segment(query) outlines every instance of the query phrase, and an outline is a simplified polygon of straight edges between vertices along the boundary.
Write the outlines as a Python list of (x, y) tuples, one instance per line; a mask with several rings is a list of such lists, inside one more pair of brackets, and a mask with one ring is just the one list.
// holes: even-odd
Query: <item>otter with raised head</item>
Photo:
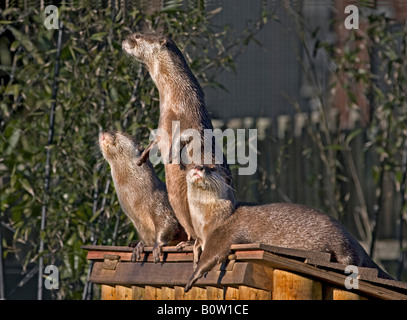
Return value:
[(159, 179), (150, 161), (147, 160), (145, 164), (141, 167), (136, 164), (144, 149), (133, 138), (126, 134), (121, 132), (105, 132), (100, 134), (99, 139), (99, 145), (104, 158), (106, 159), (110, 166), (115, 189), (122, 209), (132, 222), (136, 230), (140, 240), (134, 250), (136, 258), (139, 259), (140, 255), (143, 251), (144, 246), (154, 246), (153, 253), (154, 261), (158, 262), (162, 253), (162, 246), (169, 244), (172, 241), (186, 241), (186, 235), (176, 218), (168, 199), (165, 183)]
[[(340, 222), (328, 215), (304, 205), (280, 203), (251, 206), (238, 206), (234, 212), (224, 213), (229, 216), (219, 225), (214, 224), (214, 228), (206, 230), (207, 234), (206, 239), (202, 246), (203, 250), (197, 267), (186, 286), (185, 291), (189, 290), (195, 282), (214, 267), (217, 263), (225, 261), (230, 251), (231, 244), (254, 243), (261, 243), (276, 246), (297, 249), (311, 250), (330, 253), (332, 261), (347, 265), (352, 265), (378, 269), (378, 276), (382, 278), (394, 279), (375, 264), (355, 238), (350, 234)], [(211, 214), (214, 206), (226, 210), (233, 211), (232, 207), (223, 206), (225, 192), (229, 191), (229, 186), (222, 173), (199, 167), (191, 169), (188, 173), (188, 194), (195, 195), (187, 197), (191, 211), (199, 211), (201, 216), (204, 217)], [(196, 183), (195, 173), (205, 171), (205, 175), (200, 175), (200, 184)], [(216, 170), (223, 170), (220, 166)]]
[[(229, 178), (222, 167), (218, 165), (197, 165), (187, 173), (187, 195), (191, 216), (193, 226), (197, 237), (194, 246), (194, 270), (196, 269), (202, 249), (204, 250), (209, 231), (222, 224), (235, 210), (237, 204), (233, 199), (233, 191), (230, 186)], [(218, 181), (224, 181), (225, 183), (221, 191), (212, 189), (219, 189)], [(218, 193), (217, 194), (216, 200), (213, 195), (214, 192)]]
[[(148, 158), (150, 150), (157, 143), (164, 159), (171, 159), (173, 145), (172, 136), (173, 122), (179, 122), (181, 135), (187, 129), (194, 129), (200, 133), (201, 140), (193, 143), (199, 143), (202, 148), (204, 144), (204, 129), (213, 129), (210, 117), (205, 106), (204, 93), (199, 83), (190, 69), (182, 53), (172, 40), (162, 35), (136, 33), (123, 40), (122, 49), (128, 54), (146, 65), (152, 79), (158, 88), (160, 100), (160, 107), (159, 130), (166, 132), (170, 141), (160, 141), (160, 137), (152, 141), (139, 160), (140, 165)], [(166, 181), (169, 199), (176, 216), (181, 224), (185, 229), (189, 240), (197, 238), (187, 200), (186, 169), (182, 164), (167, 163), (165, 165)], [(224, 158), (223, 165), (231, 184), (232, 179), (230, 170)], [(229, 195), (232, 202), (236, 202), (234, 193), (230, 191)], [(214, 158), (214, 148), (211, 154)]]

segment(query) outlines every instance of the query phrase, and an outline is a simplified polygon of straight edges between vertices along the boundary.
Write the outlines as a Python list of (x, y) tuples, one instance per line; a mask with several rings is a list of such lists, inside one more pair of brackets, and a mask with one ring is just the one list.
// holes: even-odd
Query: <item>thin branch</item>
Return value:
[(372, 233), (365, 199), (361, 182), (359, 177), (357, 171), (354, 160), (348, 150), (348, 145), (347, 148), (342, 151), (343, 156), (348, 168), (349, 172), (354, 184), (356, 192), (356, 195), (359, 201), (360, 205), (359, 215), (363, 223), (363, 229), (360, 225), (360, 228), (356, 219), (355, 219), (359, 232), (364, 240), (371, 241), (370, 237)]
[(404, 213), (406, 202), (406, 192), (407, 170), (407, 140), (405, 140), (404, 145), (402, 165), (402, 180), (400, 192), (401, 196), (401, 206), (399, 216), (399, 254), (397, 274), (397, 279), (401, 281), (401, 275), (403, 270), (404, 262), (404, 258), (405, 252), (403, 246), (403, 239), (404, 217)]
[(374, 205), (373, 210), (373, 221), (371, 242), (369, 255), (373, 258), (378, 228), (378, 223), (381, 210), (382, 206), (383, 198), (384, 176), (386, 169), (388, 161), (388, 156), (387, 150), (389, 142), (391, 129), (391, 120), (389, 116), (387, 123), (387, 129), (383, 141), (383, 149), (387, 154), (387, 156), (381, 161), (379, 181), (378, 180), (377, 199), (377, 204)]
[(54, 78), (52, 90), (52, 98), (50, 112), (50, 116), (48, 134), (48, 139), (46, 149), (45, 178), (44, 176), (44, 190), (41, 213), (40, 241), (39, 248), (39, 261), (37, 299), (42, 301), (43, 287), (43, 262), (44, 240), (42, 236), (42, 232), (45, 231), (46, 217), (46, 213), (48, 208), (49, 198), (49, 189), (51, 170), (51, 153), (54, 133), (56, 102), (58, 87), (58, 79), (60, 67), (60, 57), (62, 44), (63, 24), (61, 20), (59, 27), (57, 48), (54, 71)]
[[(3, 240), (2, 231), (2, 224), (0, 224), (0, 300), (4, 300), (5, 298), (5, 290), (4, 271), (3, 257), (3, 253), (2, 238)], [(1, 208), (0, 210), (0, 215), (1, 213)]]

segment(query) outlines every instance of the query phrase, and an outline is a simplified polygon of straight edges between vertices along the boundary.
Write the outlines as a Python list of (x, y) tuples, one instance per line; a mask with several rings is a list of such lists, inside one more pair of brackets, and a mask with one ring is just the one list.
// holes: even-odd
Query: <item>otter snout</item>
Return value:
[(195, 183), (202, 180), (203, 179), (205, 174), (204, 171), (204, 167), (200, 165), (195, 165), (188, 173), (188, 178), (189, 182), (194, 183)]
[(123, 40), (122, 44), (122, 48), (126, 53), (131, 54), (131, 50), (135, 47), (135, 43), (131, 40), (129, 38), (125, 38), (127, 39)]
[(203, 171), (204, 169), (205, 168), (201, 165), (195, 165), (193, 169), (193, 170), (198, 171)]
[(122, 48), (126, 53), (131, 54), (133, 49), (137, 46), (137, 42), (141, 37), (141, 35), (139, 34), (133, 34), (129, 36), (122, 42)]
[(111, 134), (107, 132), (101, 132), (99, 136), (99, 146), (101, 151), (104, 158), (109, 161), (110, 160), (111, 146), (113, 144), (114, 136)]
[(107, 147), (105, 146), (107, 146), (112, 143), (113, 139), (113, 137), (110, 133), (106, 132), (102, 132), (99, 136), (99, 144), (102, 149)]

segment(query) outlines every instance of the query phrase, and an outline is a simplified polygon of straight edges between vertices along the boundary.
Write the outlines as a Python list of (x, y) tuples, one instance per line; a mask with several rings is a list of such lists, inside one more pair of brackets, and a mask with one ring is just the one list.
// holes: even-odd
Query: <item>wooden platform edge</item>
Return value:
[[(376, 277), (377, 273), (375, 269), (361, 268), (361, 273), (358, 278), (359, 288), (356, 290), (348, 290), (344, 288), (345, 281), (348, 276), (344, 271), (346, 266), (336, 263), (329, 262), (327, 254), (317, 252), (313, 252), (268, 246), (263, 244), (255, 243), (257, 244), (237, 244), (231, 246), (231, 250), (235, 253), (237, 262), (252, 262), (258, 265), (262, 265), (274, 269), (280, 269), (311, 277), (319, 281), (324, 281), (332, 284), (348, 292), (357, 294), (359, 293), (382, 299), (395, 300), (407, 300), (407, 283), (393, 280), (382, 279)], [(81, 248), (88, 251), (88, 259), (94, 261), (103, 261), (105, 254), (114, 254), (120, 256), (120, 261), (125, 262), (130, 260), (133, 249), (129, 247), (101, 246), (82, 246)], [(164, 247), (165, 262), (179, 263), (191, 262), (193, 257), (192, 251), (192, 247), (188, 247), (181, 251), (178, 250), (173, 247)], [(146, 247), (141, 263), (152, 263), (152, 247)], [(197, 285), (209, 285), (213, 282), (198, 282)], [(184, 279), (173, 284), (184, 285)], [(234, 285), (242, 284), (242, 282), (235, 282)], [(222, 286), (227, 284), (221, 283), (216, 283)]]

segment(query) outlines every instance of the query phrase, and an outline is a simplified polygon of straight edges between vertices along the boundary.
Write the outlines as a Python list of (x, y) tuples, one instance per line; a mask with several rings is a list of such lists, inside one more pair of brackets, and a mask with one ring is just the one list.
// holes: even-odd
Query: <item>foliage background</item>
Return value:
[[(66, 5), (59, 3), (59, 19), (63, 22), (61, 47), (58, 48), (58, 29), (45, 29), (43, 9), (38, 5), (26, 7), (12, 6), (0, 12), (0, 32), (3, 49), (1, 53), (1, 109), (0, 118), (1, 220), (13, 233), (13, 241), (3, 241), (3, 255), (14, 254), (23, 265), (37, 264), (41, 256), (44, 265), (53, 264), (60, 266), (60, 290), (53, 292), (55, 298), (81, 298), (87, 268), (86, 253), (79, 246), (86, 244), (125, 245), (137, 236), (129, 222), (121, 212), (111, 181), (108, 167), (102, 160), (97, 146), (98, 136), (101, 131), (111, 129), (123, 130), (135, 136), (144, 144), (148, 142), (149, 130), (157, 126), (159, 114), (158, 93), (145, 68), (126, 57), (122, 52), (121, 43), (126, 36), (136, 31), (155, 30), (169, 34), (186, 53), (188, 62), (203, 86), (221, 86), (216, 81), (216, 75), (222, 70), (233, 70), (233, 56), (238, 55), (264, 23), (266, 16), (251, 24), (237, 37), (229, 26), (214, 26), (210, 18), (220, 10), (207, 12), (202, 1), (193, 2), (169, 1), (159, 10), (150, 10), (149, 6), (131, 5), (127, 8), (117, 8), (109, 3), (78, 1)], [(54, 112), (54, 117), (55, 126), (49, 124)], [(159, 174), (163, 179), (163, 169), (158, 167)], [(39, 248), (42, 239), (45, 249)]]

